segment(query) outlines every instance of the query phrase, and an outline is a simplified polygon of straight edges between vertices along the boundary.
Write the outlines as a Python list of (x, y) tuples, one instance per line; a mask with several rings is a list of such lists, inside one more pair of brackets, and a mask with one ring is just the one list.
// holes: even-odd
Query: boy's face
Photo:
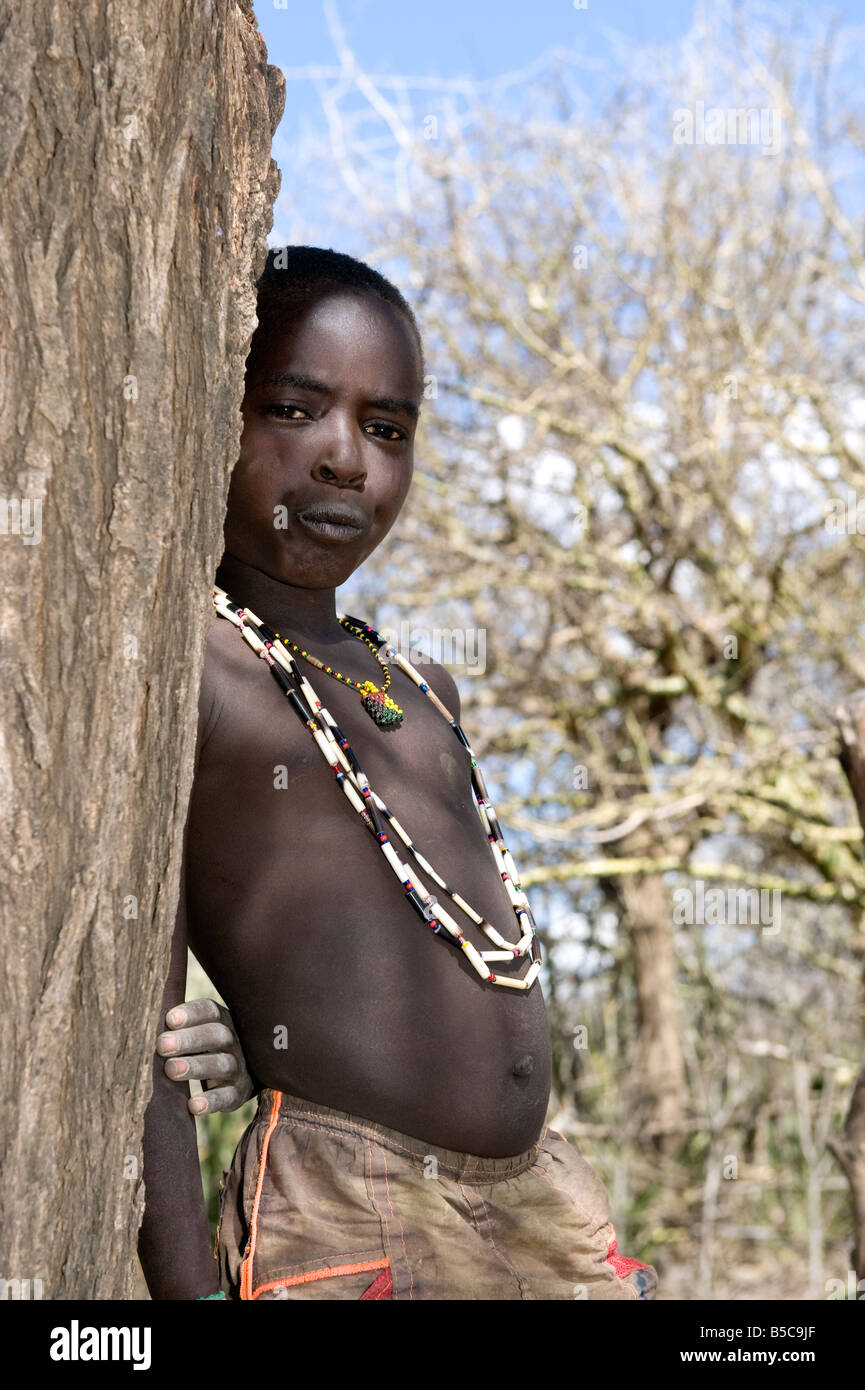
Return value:
[(398, 309), (370, 293), (326, 291), (254, 344), (248, 362), (239, 459), (231, 479), (225, 528), (226, 549), (238, 559), (282, 582), (313, 589), (334, 588), (343, 583), (386, 536), (402, 507), (411, 482), (421, 363), (411, 330)]

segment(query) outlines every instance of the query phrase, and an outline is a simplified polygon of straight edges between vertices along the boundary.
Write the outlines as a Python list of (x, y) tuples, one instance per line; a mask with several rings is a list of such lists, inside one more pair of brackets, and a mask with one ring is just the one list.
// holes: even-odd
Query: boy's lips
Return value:
[(350, 541), (356, 539), (367, 527), (367, 519), (363, 511), (348, 504), (338, 503), (321, 503), (311, 505), (296, 514), (299, 522), (306, 530), (320, 538), (339, 541)]

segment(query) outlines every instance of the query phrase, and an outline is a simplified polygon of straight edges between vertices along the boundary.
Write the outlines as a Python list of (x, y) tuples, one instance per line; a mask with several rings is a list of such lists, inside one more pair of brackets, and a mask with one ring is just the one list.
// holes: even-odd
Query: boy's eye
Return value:
[(282, 419), (297, 418), (298, 415), (303, 416), (310, 414), (305, 409), (296, 405), (286, 404), (273, 404), (265, 408), (265, 413), (269, 414), (273, 413)]
[(408, 438), (406, 431), (390, 422), (382, 421), (369, 422), (372, 430), (383, 431), (378, 437), (385, 439), (389, 442), (402, 442)]

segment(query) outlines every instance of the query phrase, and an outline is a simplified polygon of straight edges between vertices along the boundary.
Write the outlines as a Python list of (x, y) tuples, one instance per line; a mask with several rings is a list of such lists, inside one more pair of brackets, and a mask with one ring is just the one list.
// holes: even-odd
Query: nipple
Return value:
[(534, 1063), (533, 1055), (527, 1054), (517, 1059), (512, 1068), (513, 1075), (521, 1077), (531, 1075), (533, 1071)]

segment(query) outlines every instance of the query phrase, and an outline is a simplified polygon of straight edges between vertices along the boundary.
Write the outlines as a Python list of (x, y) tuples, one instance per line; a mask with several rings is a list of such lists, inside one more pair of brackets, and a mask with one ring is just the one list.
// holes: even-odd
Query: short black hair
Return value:
[(263, 272), (257, 283), (257, 306), (258, 324), (250, 348), (250, 358), (260, 335), (265, 338), (281, 319), (329, 288), (346, 288), (362, 293), (372, 293), (396, 307), (406, 320), (417, 346), (420, 365), (419, 396), (422, 392), (425, 364), (422, 338), (412, 309), (398, 289), (382, 275), (363, 262), (334, 250), (308, 246), (286, 246), (269, 249)]

